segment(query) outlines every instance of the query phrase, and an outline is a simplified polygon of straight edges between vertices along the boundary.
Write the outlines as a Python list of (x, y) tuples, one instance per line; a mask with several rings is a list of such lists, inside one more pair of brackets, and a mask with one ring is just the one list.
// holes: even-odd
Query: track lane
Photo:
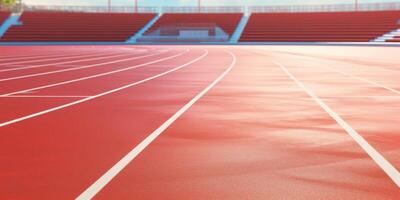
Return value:
[[(321, 67), (331, 71), (353, 79), (378, 87), (383, 88), (392, 92), (397, 95), (400, 95), (400, 91), (399, 82), (397, 78), (400, 74), (400, 70), (396, 67), (395, 60), (390, 63), (385, 63), (381, 64), (381, 66), (379, 62), (372, 62), (368, 63), (368, 59), (362, 62), (357, 62), (352, 60), (346, 61), (347, 59), (344, 58), (340, 59), (330, 59), (326, 56), (322, 57), (307, 55), (301, 54), (303, 55), (289, 55), (289, 57), (293, 57), (295, 59), (301, 61), (305, 64), (310, 63), (318, 63), (320, 68)], [(390, 67), (393, 69), (388, 69)]]
[[(0, 63), (6, 61), (13, 60), (17, 61), (26, 60), (30, 60), (37, 57), (57, 57), (68, 54), (73, 53), (79, 53), (79, 54), (95, 52), (99, 53), (103, 53), (117, 50), (121, 51), (143, 49), (145, 49), (150, 51), (156, 48), (152, 47), (141, 46), (140, 48), (136, 47), (131, 47), (121, 48), (117, 46), (0, 46), (0, 54), (9, 56), (0, 56)], [(34, 52), (36, 54), (30, 54)]]
[(40, 67), (59, 63), (67, 63), (67, 61), (72, 61), (78, 59), (84, 59), (84, 58), (98, 55), (100, 56), (105, 55), (112, 54), (112, 52), (107, 52), (101, 53), (97, 52), (93, 52), (91, 53), (81, 54), (83, 53), (78, 54), (76, 53), (72, 55), (68, 55), (64, 56), (61, 53), (59, 56), (52, 58), (34, 60), (30, 60), (13, 62), (2, 63), (0, 66), (1, 66), (0, 72), (5, 72), (22, 70)]
[[(139, 81), (147, 77), (149, 73), (160, 73), (164, 71), (166, 66), (167, 68), (176, 64), (176, 60), (171, 60), (177, 58), (183, 61), (189, 60), (194, 58), (190, 54), (185, 58), (185, 52), (182, 52), (171, 55), (165, 55), (158, 58), (148, 58), (148, 61), (137, 63), (131, 63), (129, 67), (122, 68), (118, 71), (111, 74), (107, 73), (100, 74), (96, 74), (93, 76), (70, 80), (51, 85), (47, 85), (41, 89), (35, 88), (35, 90), (19, 94), (17, 98), (13, 98), (12, 95), (0, 97), (0, 102), (2, 103), (3, 111), (0, 115), (0, 127), (5, 126), (45, 114), (96, 98), (100, 97), (108, 91), (111, 91), (135, 80)], [(68, 98), (67, 103), (65, 98), (53, 99), (55, 98), (46, 99), (46, 96), (87, 96), (87, 98)], [(31, 95), (37, 96), (43, 96), (44, 101), (37, 104), (30, 104), (31, 100), (36, 103), (37, 99), (29, 98)], [(22, 95), (28, 95), (28, 97), (23, 100)], [(156, 69), (150, 70), (153, 65)], [(22, 107), (19, 105), (27, 105)]]
[[(57, 65), (76, 63), (82, 61), (91, 60), (95, 60), (96, 58), (100, 58), (103, 56), (113, 55), (117, 55), (118, 54), (114, 52), (106, 53), (100, 53), (96, 52), (98, 53), (93, 53), (88, 55), (84, 55), (70, 56), (54, 58), (55, 61), (56, 59), (56, 62), (49, 62), (45, 60), (38, 62), (32, 62), (28, 61), (23, 63), (22, 66), (19, 62), (16, 66), (18, 67), (4, 67), (4, 69), (0, 69), (0, 73), (3, 74), (10, 74), (15, 76), (15, 71), (18, 75), (18, 71), (25, 70), (30, 70), (45, 67)], [(3, 65), (6, 66), (8, 65)]]
[[(285, 61), (281, 60), (294, 75), (322, 99), (326, 100), (327, 104), (347, 122), (386, 159), (396, 168), (398, 175), (400, 167), (400, 144), (399, 140), (400, 136), (396, 132), (399, 122), (397, 115), (400, 113), (400, 107), (397, 106), (400, 99), (400, 95), (395, 96), (397, 93), (375, 84), (369, 83), (331, 70), (331, 69), (319, 66), (326, 63), (305, 61), (300, 59), (286, 57)], [(375, 68), (375, 74), (380, 74), (379, 70)], [(362, 88), (354, 87), (361, 84)], [(340, 97), (347, 94), (345, 99)], [(397, 82), (393, 78), (392, 82)], [(367, 73), (370, 70), (366, 69)]]
[[(63, 69), (58, 69), (53, 66), (49, 67), (50, 70), (44, 70), (41, 67), (39, 72), (30, 73), (26, 73), (26, 71), (22, 74), (17, 75), (13, 73), (13, 76), (4, 78), (0, 78), (0, 82), (2, 82), (21, 79), (34, 77), (41, 76), (69, 71), (84, 69), (88, 68), (95, 67), (108, 64), (106, 63), (107, 59), (114, 58), (118, 58), (120, 62), (121, 61), (140, 58), (147, 56), (161, 54), (161, 52), (156, 52), (152, 54), (115, 54), (107, 56), (103, 56), (89, 59), (81, 60), (76, 62), (75, 61), (73, 65), (55, 65), (58, 67)], [(106, 61), (101, 61), (104, 60)], [(92, 62), (95, 61), (97, 62)]]
[(129, 152), (119, 161), (114, 165), (104, 174), (91, 185), (81, 194), (75, 199), (79, 200), (91, 199), (94, 197), (111, 181), (127, 166), (142, 152), (154, 141), (180, 117), (186, 112), (205, 95), (211, 90), (222, 80), (223, 80), (228, 73), (231, 72), (235, 65), (237, 60), (235, 55), (231, 52), (227, 52), (232, 56), (232, 60), (229, 66), (214, 80), (206, 87), (197, 94), (189, 101), (184, 105), (175, 113), (163, 123), (148, 136)]
[[(7, 61), (7, 62), (12, 61), (27, 61), (33, 59), (40, 58), (40, 59), (44, 58), (48, 58), (59, 57), (61, 55), (66, 55), (64, 54), (69, 52), (57, 52), (51, 53), (53, 52), (45, 53), (44, 51), (44, 53), (37, 55), (24, 55), (16, 56), (6, 57), (0, 58), (0, 63)], [(87, 52), (90, 53), (92, 52)]]
[(0, 74), (0, 82), (4, 82), (7, 81), (20, 79), (32, 77), (36, 76), (40, 76), (42, 74), (51, 73), (55, 73), (55, 71), (59, 71), (64, 70), (75, 68), (82, 67), (85, 65), (89, 65), (97, 62), (94, 61), (100, 61), (104, 59), (124, 57), (131, 56), (128, 54), (109, 54), (111, 55), (106, 55), (97, 57), (87, 58), (89, 59), (75, 60), (77, 61), (72, 63), (58, 64), (51, 64), (41, 67), (37, 68), (33, 68), (21, 71), (12, 71), (1, 73)]
[(237, 49), (238, 65), (226, 79), (179, 119), (145, 151), (130, 164), (97, 195), (95, 199), (165, 199), (239, 199), (309, 199), (336, 199), (341, 196), (350, 199), (395, 199), (399, 194), (399, 190), (387, 176), (335, 121), (324, 111), (278, 67), (263, 56), (243, 51)]
[[(22, 60), (28, 60), (33, 58), (37, 58), (52, 57), (67, 53), (71, 53), (71, 49), (64, 49), (58, 48), (50, 51), (49, 49), (43, 49), (42, 48), (40, 52), (35, 52), (35, 54), (27, 53), (28, 48), (24, 47), (21, 47), (22, 51), (11, 51), (8, 49), (16, 46), (11, 46), (7, 47), (7, 51), (3, 48), (6, 48), (2, 46), (1, 48), (0, 46), (0, 53), (3, 55), (8, 55), (6, 56), (1, 56), (0, 58), (0, 62), (9, 61), (15, 60), (13, 61)], [(92, 52), (96, 51), (94, 49), (90, 49), (90, 51), (85, 50), (81, 52)], [(30, 48), (35, 50), (33, 51), (37, 51), (37, 48), (32, 48)], [(76, 53), (76, 50), (72, 50), (72, 52)], [(21, 54), (19, 53), (24, 52)]]
[[(396, 199), (400, 194), (398, 189), (349, 137), (345, 132), (320, 111), (310, 98), (269, 62), (276, 54), (272, 52), (262, 57), (238, 50), (240, 66), (209, 94), (191, 109), (136, 159), (98, 195), (96, 199), (157, 199), (161, 196), (166, 199), (266, 199), (330, 199), (345, 197), (351, 199)], [(186, 69), (147, 83), (73, 107), (6, 127), (0, 127), (0, 161), (8, 164), (0, 166), (0, 199), (71, 199), (77, 196), (123, 156), (196, 94), (198, 88), (225, 66), (223, 55), (216, 55), (215, 49), (224, 49), (210, 47), (210, 57)], [(365, 83), (319, 67), (321, 61), (310, 63), (294, 59), (287, 55), (280, 58), (303, 81), (334, 108), (346, 117), (356, 119), (357, 130), (367, 129), (363, 132), (372, 135), (367, 138), (385, 143), (385, 153), (389, 153), (397, 160), (398, 139), (385, 130), (382, 138), (382, 125), (388, 130), (397, 130), (396, 118), (390, 119), (385, 116), (398, 116), (397, 95)], [(177, 59), (160, 65), (153, 65), (143, 69), (70, 85), (22, 94), (5, 104), (0, 100), (0, 105), (16, 112), (45, 108), (55, 103), (59, 105), (80, 99), (111, 86), (116, 81), (120, 83), (156, 73), (169, 68), (163, 64), (176, 64), (187, 60)], [(372, 68), (365, 73), (380, 82), (387, 72), (377, 71), (374, 78)], [(344, 66), (339, 68), (347, 73), (358, 72)], [(316, 69), (301, 69), (304, 63), (306, 68), (316, 67)], [(372, 89), (373, 93), (366, 95)]]
[[(183, 68), (137, 86), (128, 88), (107, 96), (44, 116), (6, 127), (2, 131), (0, 144), (2, 159), (7, 162), (8, 166), (1, 166), (1, 172), (9, 172), (1, 176), (0, 185), (7, 192), (1, 193), (2, 198), (23, 199), (27, 198), (36, 199), (71, 199), (75, 197), (97, 177), (103, 173), (109, 166), (120, 158), (126, 151), (139, 142), (150, 132), (201, 90), (226, 67), (220, 68), (218, 63), (225, 63), (220, 59), (216, 59), (219, 55), (213, 53), (212, 59), (203, 59)], [(168, 67), (171, 69), (187, 62), (175, 59), (175, 65)], [(154, 108), (161, 105), (165, 106), (154, 109)], [(78, 114), (80, 120), (75, 120)], [(166, 66), (159, 66), (165, 70)], [(21, 143), (21, 137), (25, 139)], [(23, 190), (23, 193), (16, 192)]]
[(12, 94), (18, 94), (35, 90), (40, 89), (47, 88), (78, 81), (88, 79), (86, 78), (96, 76), (99, 74), (111, 73), (111, 72), (124, 69), (133, 66), (131, 65), (139, 64), (151, 61), (155, 59), (163, 58), (165, 56), (172, 55), (180, 52), (167, 52), (165, 53), (160, 53), (148, 54), (141, 56), (128, 56), (124, 58), (117, 58), (103, 60), (102, 62), (95, 64), (91, 63), (91, 64), (77, 68), (79, 70), (68, 70), (68, 69), (56, 72), (57, 73), (49, 73), (39, 76), (29, 77), (25, 79), (6, 81), (0, 91), (1, 92), (0, 96), (8, 96)]

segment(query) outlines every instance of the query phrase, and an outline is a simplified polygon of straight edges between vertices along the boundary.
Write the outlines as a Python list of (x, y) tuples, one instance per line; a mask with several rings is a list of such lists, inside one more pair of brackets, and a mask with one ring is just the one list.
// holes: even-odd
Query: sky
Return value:
[[(221, 6), (228, 5), (232, 6), (237, 5), (277, 5), (300, 4), (319, 4), (352, 3), (356, 0), (202, 0), (202, 4), (206, 6)], [(62, 5), (85, 6), (98, 6), (107, 5), (108, 0), (48, 0), (23, 0), (24, 3), (32, 5)], [(197, 0), (139, 0), (139, 5), (144, 6), (192, 6), (197, 5)], [(120, 6), (134, 6), (134, 0), (111, 0), (113, 5)], [(362, 3), (391, 2), (400, 2), (400, 0), (358, 0)]]

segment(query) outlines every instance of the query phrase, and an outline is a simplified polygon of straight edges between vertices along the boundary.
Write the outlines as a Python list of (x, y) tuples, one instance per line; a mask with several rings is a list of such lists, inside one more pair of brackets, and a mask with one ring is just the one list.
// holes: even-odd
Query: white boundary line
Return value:
[[(339, 70), (335, 69), (331, 67), (326, 66), (326, 64), (322, 64), (321, 67), (325, 68), (340, 74), (351, 78), (356, 79), (360, 81), (368, 83), (375, 86), (376, 87), (382, 88), (390, 91), (396, 94), (399, 94), (400, 96), (400, 91), (390, 87), (384, 85), (367, 79), (357, 76), (343, 72)], [(315, 58), (310, 57), (306, 56), (296, 55), (289, 54), (289, 56), (296, 57), (300, 57), (300, 59), (305, 60), (307, 61), (305, 62), (313, 62), (309, 60), (311, 59), (315, 59), (313, 60), (317, 59)], [(267, 55), (263, 52), (258, 52), (262, 50), (247, 50), (249, 51), (258, 54)], [(333, 61), (335, 62), (339, 62), (343, 63), (343, 61)], [(316, 62), (320, 63), (323, 61), (317, 61)], [(328, 59), (322, 59), (325, 60), (330, 60)], [(366, 65), (362, 65), (360, 66), (364, 66)], [(322, 58), (317, 58), (319, 59), (321, 59)]]
[(327, 96), (319, 97), (324, 99), (327, 98), (350, 98), (348, 99), (355, 98), (384, 98), (382, 99), (387, 98), (400, 98), (400, 96), (398, 95), (363, 95), (365, 96), (361, 95), (350, 95), (346, 96), (341, 95), (337, 96)]
[(392, 92), (400, 95), (400, 91), (384, 85), (361, 77), (346, 73), (343, 72), (335, 69), (331, 67), (325, 66), (321, 66), (323, 67), (340, 74), (344, 76), (345, 76), (362, 81), (373, 85), (377, 87), (383, 88)]
[[(58, 60), (75, 58), (90, 57), (90, 58), (81, 59), (77, 60), (69, 61), (65, 61), (53, 63), (49, 63), (36, 65), (32, 65), (24, 67), (9, 68), (5, 69), (1, 69), (0, 72), (4, 72), (21, 70), (26, 69), (36, 68), (54, 65), (71, 63), (87, 61), (98, 59), (102, 59), (101, 55), (102, 56), (115, 55), (119, 55), (121, 56), (125, 54), (123, 54), (117, 53), (113, 52), (115, 53), (96, 53), (85, 55), (77, 55), (73, 56), (61, 57), (49, 59), (37, 60), (33, 61), (31, 60), (27, 61), (10, 63), (4, 64), (0, 64), (0, 68), (2, 66), (13, 64), (28, 63), (36, 62), (40, 62), (54, 60)], [(126, 55), (130, 55), (128, 54), (126, 54)]]
[(104, 174), (88, 188), (81, 194), (75, 200), (87, 200), (91, 199), (115, 177), (133, 160), (147, 147), (159, 136), (172, 124), (181, 116), (188, 110), (200, 99), (210, 90), (217, 84), (232, 70), (236, 63), (236, 56), (232, 52), (228, 52), (233, 58), (232, 62), (228, 68), (216, 79), (209, 85), (186, 104), (182, 107), (173, 115), (166, 121), (135, 147), (119, 161), (113, 166)]
[[(201, 56), (187, 63), (162, 73), (156, 75), (136, 82), (117, 88), (108, 91), (95, 95), (69, 103), (42, 111), (22, 117), (12, 120), (6, 122), (0, 123), (0, 127), (2, 127), (19, 122), (32, 118), (36, 117), (55, 111), (59, 110), (88, 101), (104, 96), (110, 94), (120, 91), (133, 86), (138, 85), (165, 75), (178, 70), (202, 59), (208, 55), (208, 51), (206, 50), (204, 54)], [(147, 65), (160, 62), (167, 59), (163, 58), (165, 59), (162, 59), (145, 64), (141, 64), (143, 65)]]
[(376, 150), (355, 130), (342, 118), (335, 112), (316, 95), (313, 91), (308, 88), (293, 75), (283, 64), (277, 62), (273, 62), (277, 65), (301, 88), (324, 110), (352, 137), (359, 145), (378, 165), (392, 180), (400, 189), (400, 174), (398, 170), (389, 162)]
[[(116, 63), (125, 61), (134, 60), (147, 57), (153, 56), (161, 54), (162, 53), (153, 53), (155, 54), (151, 54), (133, 57), (128, 58), (124, 59), (117, 60), (106, 62), (99, 63), (95, 64), (87, 65), (76, 67), (67, 68), (59, 70), (50, 71), (41, 73), (31, 74), (20, 76), (12, 77), (8, 78), (0, 79), (0, 82), (4, 82), (7, 81), (34, 77), (46, 75), (53, 74), (70, 71), (76, 70), (89, 68), (99, 66)], [(120, 57), (125, 57), (129, 55), (112, 55), (114, 56), (109, 56), (98, 58), (91, 59), (94, 60), (107, 59), (111, 58)]]
[[(98, 47), (85, 48), (81, 49), (77, 48), (64, 50), (59, 51), (54, 49), (51, 51), (38, 54), (37, 53), (33, 54), (32, 53), (28, 55), (22, 55), (6, 56), (0, 57), (0, 66), (4, 65), (1, 63), (2, 61), (13, 60), (17, 61), (18, 60), (36, 58), (51, 57), (62, 56), (73, 55), (77, 55), (97, 53), (107, 53), (111, 52), (106, 50), (114, 50), (115, 48), (109, 48), (95, 49)], [(141, 51), (144, 49), (132, 48), (117, 48), (118, 49), (127, 50), (137, 52)], [(36, 50), (40, 50), (42, 49), (38, 49)]]
[[(89, 48), (86, 47), (82, 49), (81, 47), (75, 48), (71, 48), (64, 50), (59, 51), (61, 50), (54, 49), (46, 53), (46, 52), (38, 54), (36, 53), (32, 54), (31, 52), (29, 55), (16, 55), (6, 56), (0, 57), (0, 61), (14, 60), (27, 59), (41, 57), (51, 57), (63, 55), (73, 55), (97, 53), (106, 53), (108, 52), (104, 50), (111, 50), (115, 48), (104, 48), (99, 50), (96, 46), (92, 46)], [(120, 49), (124, 49), (132, 51), (132, 50), (137, 52), (138, 48), (118, 48)], [(36, 50), (40, 50), (42, 49), (38, 49)], [(0, 66), (2, 65), (0, 62)]]
[[(320, 60), (316, 62), (324, 62), (321, 60), (332, 62), (348, 64), (349, 62), (349, 61), (334, 59), (336, 58), (321, 57), (304, 54), (300, 54), (296, 53), (297, 54), (291, 54), (290, 52), (278, 51), (271, 51), (276, 54), (278, 53), (280, 54), (284, 54), (295, 57), (301, 57), (301, 59), (308, 59), (308, 60), (312, 59), (316, 60), (314, 59)], [(371, 65), (357, 63), (353, 63), (351, 64), (356, 65), (362, 67), (366, 67), (378, 69), (383, 71), (392, 72), (400, 72), (400, 71), (392, 69), (390, 69), (386, 67), (379, 67), (375, 65), (371, 66)], [(337, 65), (341, 65), (343, 64), (339, 64)]]
[(9, 96), (1, 97), (0, 95), (0, 98), (86, 98), (91, 96), (72, 95), (12, 95), (14, 96)]
[(72, 83), (85, 80), (99, 77), (112, 74), (129, 70), (141, 67), (155, 63), (174, 58), (179, 56), (188, 51), (186, 50), (185, 52), (179, 53), (172, 56), (166, 57), (148, 62), (146, 63), (135, 65), (129, 67), (116, 70), (98, 74), (79, 78), (61, 82), (42, 86), (37, 87), (23, 90), (9, 93), (0, 95), (0, 97), (4, 97), (13, 95), (23, 93), (34, 91), (36, 90), (48, 88), (61, 85)]
[[(15, 57), (4, 58), (0, 58), (0, 62), (5, 61), (11, 60), (12, 61), (16, 61), (26, 59), (44, 58), (48, 57), (52, 57), (60, 55), (60, 53), (50, 52), (52, 53), (50, 53), (46, 55), (47, 54), (33, 55), (27, 55), (25, 56), (23, 55)], [(87, 53), (91, 53), (94, 51), (91, 51)], [(74, 55), (72, 52), (71, 55)], [(1, 62), (0, 64), (1, 66)]]
[[(51, 52), (48, 54), (32, 55), (24, 55), (13, 57), (4, 58), (0, 58), (0, 62), (2, 62), (3, 61), (14, 60), (16, 61), (26, 59), (37, 58), (41, 58), (52, 57), (59, 56), (60, 54), (60, 52), (54, 53), (56, 52)], [(77, 54), (76, 53), (68, 52), (68, 54), (73, 55)], [(93, 53), (96, 51), (90, 50), (92, 51), (85, 52), (88, 53)], [(0, 63), (0, 67), (2, 64)]]

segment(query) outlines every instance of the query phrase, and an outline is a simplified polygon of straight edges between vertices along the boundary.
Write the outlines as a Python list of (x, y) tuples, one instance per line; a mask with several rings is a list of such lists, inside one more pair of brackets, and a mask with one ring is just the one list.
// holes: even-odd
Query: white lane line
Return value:
[(325, 96), (319, 97), (323, 99), (326, 98), (347, 98), (351, 99), (352, 98), (374, 98), (383, 99), (388, 98), (386, 99), (396, 98), (400, 98), (400, 96), (398, 95), (354, 95), (344, 96), (341, 95), (337, 96)]
[[(133, 86), (138, 85), (143, 83), (160, 77), (180, 69), (193, 63), (205, 57), (208, 53), (208, 51), (206, 51), (203, 55), (187, 63), (173, 69), (167, 71), (148, 78), (117, 88), (95, 95), (82, 99), (69, 103), (59, 106), (55, 107), (39, 112), (22, 117), (12, 120), (6, 122), (0, 123), (0, 127), (3, 127), (8, 125), (13, 124), (29, 119), (43, 115), (52, 112), (69, 107), (75, 105), (88, 101), (104, 96), (110, 94), (126, 89)], [(160, 62), (168, 59), (159, 59), (161, 60), (151, 62), (147, 64), (147, 65)]]
[(275, 64), (279, 66), (291, 79), (311, 97), (314, 101), (334, 119), (362, 148), (378, 165), (393, 181), (400, 188), (400, 174), (398, 170), (389, 162), (373, 147), (355, 130), (342, 118), (335, 112), (322, 100), (310, 89), (308, 88), (300, 81), (281, 63), (275, 62)]
[(135, 147), (119, 161), (113, 166), (103, 175), (81, 194), (75, 200), (87, 200), (91, 199), (115, 177), (133, 160), (148, 146), (159, 136), (172, 124), (182, 115), (188, 110), (200, 99), (210, 90), (217, 84), (232, 70), (236, 63), (236, 57), (232, 52), (228, 52), (233, 58), (232, 62), (228, 68), (215, 80), (180, 109), (166, 121)]
[[(53, 63), (49, 63), (36, 65), (32, 65), (25, 67), (9, 68), (5, 69), (1, 69), (0, 72), (4, 72), (21, 70), (49, 66), (60, 64), (65, 64), (79, 62), (88, 61), (102, 58), (102, 56), (115, 55), (116, 53), (92, 53), (94, 54), (84, 55), (78, 55), (74, 56), (60, 57), (56, 58), (39, 60), (33, 61), (27, 61), (4, 64), (1, 64), (0, 66), (5, 66), (9, 64), (17, 64), (26, 63), (39, 62), (55, 60), (69, 59), (74, 58), (91, 57), (93, 58), (86, 59), (88, 58), (69, 61), (65, 61)], [(116, 54), (121, 56), (125, 54), (123, 54), (118, 53), (119, 54)], [(95, 56), (94, 58), (92, 57)]]
[[(345, 73), (339, 70), (329, 67), (324, 64), (323, 64), (319, 67), (322, 67), (330, 70), (345, 76), (365, 82), (375, 86), (376, 87), (385, 89), (390, 91), (396, 94), (400, 94), (400, 91), (390, 87), (384, 85), (367, 79), (357, 76), (351, 74)], [(298, 57), (301, 59), (306, 61), (307, 62), (311, 62), (310, 59), (311, 59), (315, 60), (316, 58), (305, 56), (296, 55), (288, 54), (293, 57)], [(256, 51), (249, 50), (249, 51), (257, 54), (266, 55), (265, 53)], [(321, 61), (317, 61), (317, 62), (322, 63)], [(365, 66), (363, 65), (362, 65), (360, 66)], [(397, 70), (396, 72), (398, 72)]]
[[(21, 55), (14, 56), (0, 57), (0, 61), (15, 60), (27, 59), (34, 58), (40, 58), (51, 57), (60, 56), (71, 55), (75, 55), (79, 54), (80, 55), (84, 54), (99, 53), (104, 53), (111, 52), (106, 50), (112, 50), (115, 52), (114, 50), (118, 50), (120, 52), (124, 53), (128, 52), (126, 50), (130, 51), (131, 52), (145, 52), (149, 51), (147, 49), (127, 48), (104, 48), (100, 49), (96, 47), (94, 47), (90, 49), (69, 49), (62, 52), (56, 51), (51, 51), (47, 53), (41, 54)], [(0, 66), (4, 64), (0, 63)], [(150, 49), (153, 50), (153, 49), (154, 48)]]
[[(316, 60), (320, 60), (316, 62), (327, 62), (325, 61), (332, 62), (349, 64), (349, 61), (339, 60), (333, 58), (321, 57), (314, 57), (311, 55), (305, 55), (291, 54), (286, 52), (279, 52), (281, 53), (296, 57), (300, 57), (300, 58), (309, 60), (311, 59)], [(363, 67), (378, 69), (384, 71), (399, 73), (400, 71), (387, 68), (384, 65), (383, 67), (368, 65), (360, 63), (351, 63), (351, 64)], [(386, 63), (381, 63), (384, 64)]]
[[(94, 67), (99, 66), (116, 63), (126, 61), (134, 60), (147, 57), (153, 56), (161, 54), (162, 53), (153, 53), (155, 54), (151, 54), (133, 57), (108, 62), (104, 62), (96, 64), (86, 65), (77, 67), (67, 68), (59, 70), (50, 71), (41, 73), (32, 74), (8, 78), (0, 79), (0, 83), (1, 82), (20, 79), (27, 78), (28, 78), (46, 75), (60, 73), (65, 72), (82, 69), (90, 68)], [(111, 56), (107, 56), (93, 59), (94, 60), (106, 59), (118, 57), (125, 57), (128, 55), (115, 55)]]
[[(396, 95), (346, 95), (339, 95), (337, 96), (319, 96), (319, 98), (324, 99), (342, 99), (340, 98), (347, 99), (358, 99), (363, 98), (380, 99), (378, 100), (385, 99), (399, 99), (400, 97), (400, 96)], [(264, 95), (264, 97), (273, 98), (282, 98), (282, 95)], [(294, 96), (291, 98), (302, 99), (309, 99), (309, 97), (298, 97)], [(305, 81), (305, 79), (303, 79), (301, 80)]]
[[(36, 58), (40, 58), (53, 57), (63, 55), (65, 56), (65, 54), (60, 54), (63, 53), (67, 53), (67, 52), (50, 52), (49, 54), (31, 55), (23, 55), (19, 56), (9, 57), (0, 58), (0, 61), (15, 60), (27, 59)], [(76, 55), (80, 52), (69, 52), (68, 51), (68, 55)], [(90, 51), (85, 51), (80, 53), (92, 53), (97, 52), (92, 50)], [(4, 64), (0, 63), (0, 66)]]
[(116, 70), (98, 74), (79, 78), (61, 82), (42, 86), (37, 87), (23, 90), (0, 95), (0, 97), (2, 97), (23, 93), (30, 92), (42, 89), (49, 88), (53, 87), (67, 84), (81, 81), (99, 77), (108, 75), (125, 71), (141, 67), (155, 63), (174, 58), (179, 56), (183, 54), (188, 51), (184, 51), (186, 52), (179, 53), (172, 56), (166, 57), (148, 62), (143, 64), (135, 65), (129, 67)]
[(9, 96), (1, 97), (0, 95), (0, 98), (83, 98), (92, 97), (90, 96), (74, 95), (12, 95), (14, 96)]
[(400, 91), (390, 87), (384, 85), (367, 79), (357, 76), (350, 74), (345, 73), (341, 71), (335, 69), (331, 67), (325, 66), (321, 66), (323, 67), (331, 70), (344, 76), (345, 76), (362, 81), (368, 83), (377, 87), (383, 88), (392, 92), (396, 94), (400, 94)]

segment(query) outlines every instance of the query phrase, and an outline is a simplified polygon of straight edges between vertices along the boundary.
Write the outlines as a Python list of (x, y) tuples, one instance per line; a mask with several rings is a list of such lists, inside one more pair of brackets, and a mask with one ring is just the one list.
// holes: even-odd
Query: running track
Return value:
[(400, 116), (400, 60), (397, 47), (278, 46), (47, 46), (30, 47), (0, 47), (0, 199), (144, 199), (227, 199), (250, 200), (263, 199), (398, 199), (400, 195)]

